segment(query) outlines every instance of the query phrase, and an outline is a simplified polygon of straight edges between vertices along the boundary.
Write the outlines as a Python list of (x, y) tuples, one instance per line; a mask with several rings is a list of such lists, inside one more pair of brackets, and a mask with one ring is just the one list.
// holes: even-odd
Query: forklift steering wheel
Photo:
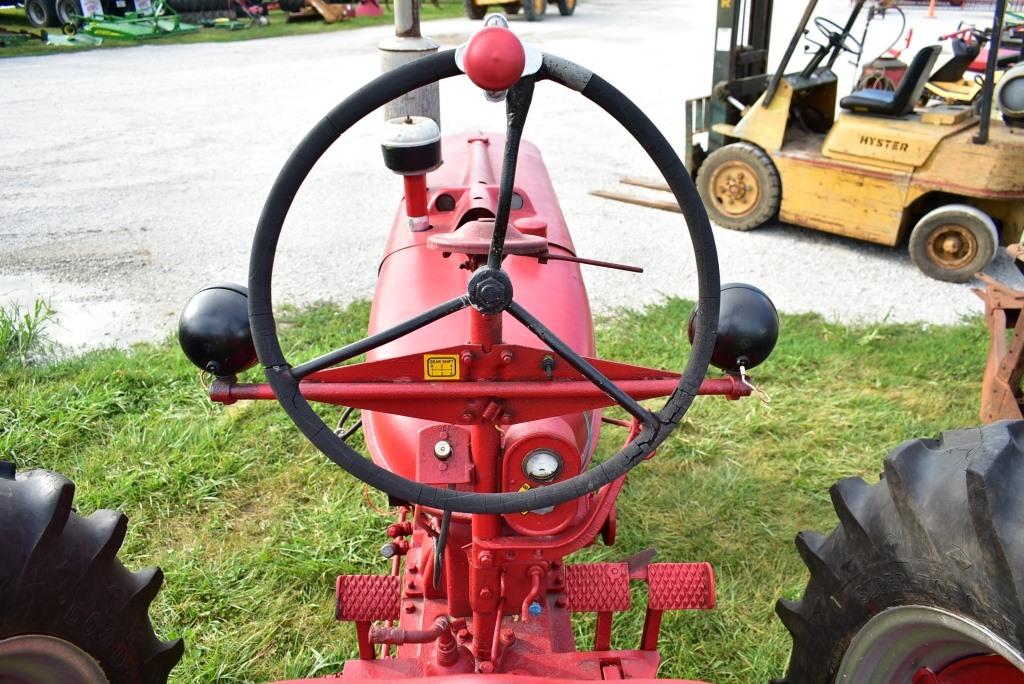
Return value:
[(844, 51), (854, 54), (860, 54), (862, 47), (859, 41), (837, 24), (828, 18), (818, 16), (814, 18), (814, 23), (816, 27), (824, 36), (830, 47), (837, 46)]
[[(311, 373), (384, 344), (470, 305), (471, 295), (462, 296), (389, 329), (293, 368), (281, 351), (272, 308), (271, 285), (277, 242), (293, 199), (316, 162), (347, 129), (388, 102), (418, 88), (461, 73), (452, 50), (418, 59), (376, 78), (341, 102), (305, 136), (282, 168), (265, 203), (254, 238), (249, 267), (249, 318), (255, 346), (268, 382), (280, 404), (308, 439), (333, 461), (355, 477), (401, 501), (453, 512), (499, 514), (535, 510), (577, 499), (621, 477), (645, 459), (663, 442), (691, 405), (704, 378), (715, 343), (719, 311), (720, 285), (716, 249), (708, 217), (689, 175), (667, 140), (637, 106), (596, 74), (565, 60), (545, 54), (538, 74), (522, 78), (548, 79), (581, 93), (617, 120), (647, 152), (672, 190), (686, 220), (696, 262), (699, 292), (691, 353), (676, 389), (657, 413), (644, 408), (554, 336), (511, 298), (498, 308), (521, 320), (570, 364), (582, 363), (576, 369), (632, 413), (643, 426), (639, 433), (612, 458), (562, 482), (517, 493), (483, 493), (459, 491), (424, 485), (390, 472), (353, 450), (329, 428), (301, 394), (299, 382)], [(478, 271), (507, 280), (498, 260), (499, 268)], [(491, 247), (501, 255), (501, 243)]]

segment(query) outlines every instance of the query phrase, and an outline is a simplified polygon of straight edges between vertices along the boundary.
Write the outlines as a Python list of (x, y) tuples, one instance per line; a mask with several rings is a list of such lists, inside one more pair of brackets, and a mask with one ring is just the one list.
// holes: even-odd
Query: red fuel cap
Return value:
[(487, 91), (503, 91), (514, 85), (521, 78), (525, 65), (526, 57), (524, 48), (517, 36), (509, 30), (498, 26), (491, 26), (482, 29), (470, 38), (466, 47), (463, 58), (463, 65), (466, 74), (475, 85)]

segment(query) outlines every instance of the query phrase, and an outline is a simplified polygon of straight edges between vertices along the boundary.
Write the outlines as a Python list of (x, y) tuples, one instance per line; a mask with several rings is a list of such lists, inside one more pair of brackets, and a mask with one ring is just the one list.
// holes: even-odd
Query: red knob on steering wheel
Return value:
[(524, 48), (517, 36), (510, 30), (497, 26), (489, 26), (475, 33), (467, 43), (463, 56), (463, 67), (466, 74), (473, 83), (482, 89), (493, 92), (505, 90), (514, 85), (523, 74), (526, 62), (526, 56)]

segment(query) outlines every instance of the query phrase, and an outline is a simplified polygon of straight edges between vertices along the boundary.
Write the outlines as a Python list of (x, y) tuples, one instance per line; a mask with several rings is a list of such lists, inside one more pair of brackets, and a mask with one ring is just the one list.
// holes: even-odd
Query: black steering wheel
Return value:
[(818, 16), (814, 18), (814, 23), (816, 27), (823, 35), (829, 46), (836, 46), (845, 51), (854, 54), (860, 54), (862, 47), (861, 43), (848, 32), (831, 20), (827, 18)]
[[(487, 265), (480, 268), (471, 279), (469, 292), (400, 324), (292, 368), (284, 357), (277, 334), (272, 307), (271, 283), (277, 243), (292, 201), (314, 164), (343, 133), (360, 120), (399, 96), (434, 82), (460, 74), (453, 50), (418, 59), (376, 78), (341, 102), (306, 135), (282, 168), (265, 203), (254, 238), (249, 271), (249, 315), (255, 346), (268, 382), (282, 407), (304, 434), (325, 455), (355, 477), (399, 500), (454, 512), (499, 514), (534, 510), (571, 501), (616, 480), (651, 454), (664, 440), (690, 407), (704, 378), (715, 343), (719, 309), (719, 276), (716, 249), (709, 221), (689, 174), (667, 141), (640, 109), (599, 76), (566, 60), (545, 53), (537, 74), (522, 77), (508, 92), (508, 131), (494, 234)], [(536, 80), (548, 79), (582, 94), (617, 120), (648, 153), (673, 191), (687, 223), (697, 265), (699, 294), (692, 350), (678, 384), (660, 411), (649, 411), (593, 367), (514, 300), (509, 277), (500, 269), (519, 141)], [(486, 313), (507, 312), (526, 326), (563, 359), (634, 416), (642, 426), (641, 432), (611, 459), (565, 481), (519, 493), (463, 492), (421, 484), (383, 469), (344, 443), (311, 407), (301, 393), (299, 383), (307, 376), (376, 348), (468, 306)]]

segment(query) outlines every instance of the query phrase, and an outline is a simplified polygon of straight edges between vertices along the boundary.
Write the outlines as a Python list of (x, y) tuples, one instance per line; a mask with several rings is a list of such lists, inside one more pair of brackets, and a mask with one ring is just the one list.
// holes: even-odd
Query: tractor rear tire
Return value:
[(778, 215), (781, 199), (781, 181), (777, 170), (771, 159), (761, 148), (746, 142), (738, 142), (720, 148), (709, 154), (700, 167), (696, 179), (696, 186), (712, 222), (724, 228), (743, 231), (752, 230)]
[(841, 480), (830, 492), (840, 525), (828, 536), (802, 531), (796, 538), (796, 547), (811, 574), (804, 595), (799, 601), (779, 600), (775, 610), (792, 636), (793, 648), (785, 682), (789, 684), (824, 684), (839, 680), (867, 684), (910, 682), (919, 668), (927, 667), (938, 673), (955, 661), (991, 653), (998, 655), (991, 667), (1002, 668), (1008, 679), (980, 678), (975, 681), (1024, 681), (1024, 502), (1024, 421), (1005, 421), (977, 428), (945, 432), (940, 440), (909, 440), (887, 456), (881, 481), (871, 486), (858, 477)]
[(523, 0), (522, 5), (526, 20), (530, 22), (542, 21), (547, 8), (547, 0)]
[(103, 509), (83, 518), (72, 510), (74, 485), (60, 474), (39, 470), (15, 475), (13, 464), (0, 461), (0, 527), (5, 533), (0, 565), (0, 681), (71, 684), (99, 682), (153, 684), (166, 682), (170, 671), (183, 654), (183, 641), (159, 641), (149, 621), (148, 609), (164, 578), (158, 567), (130, 573), (115, 556), (126, 534), (127, 518), (121, 513)]
[(573, 14), (576, 7), (577, 0), (557, 0), (558, 9), (561, 16), (570, 16)]
[(44, 28), (58, 26), (57, 15), (54, 0), (26, 0), (24, 6), (24, 10), (28, 23), (35, 28)]
[(474, 0), (464, 0), (464, 5), (467, 16), (471, 19), (476, 20), (482, 20), (485, 16), (487, 12), (487, 6), (475, 4)]
[(993, 220), (981, 210), (965, 204), (950, 204), (938, 208), (928, 213), (919, 220), (910, 234), (908, 249), (912, 260), (922, 272), (935, 279), (958, 283), (966, 282), (992, 263), (999, 245), (999, 236)]

